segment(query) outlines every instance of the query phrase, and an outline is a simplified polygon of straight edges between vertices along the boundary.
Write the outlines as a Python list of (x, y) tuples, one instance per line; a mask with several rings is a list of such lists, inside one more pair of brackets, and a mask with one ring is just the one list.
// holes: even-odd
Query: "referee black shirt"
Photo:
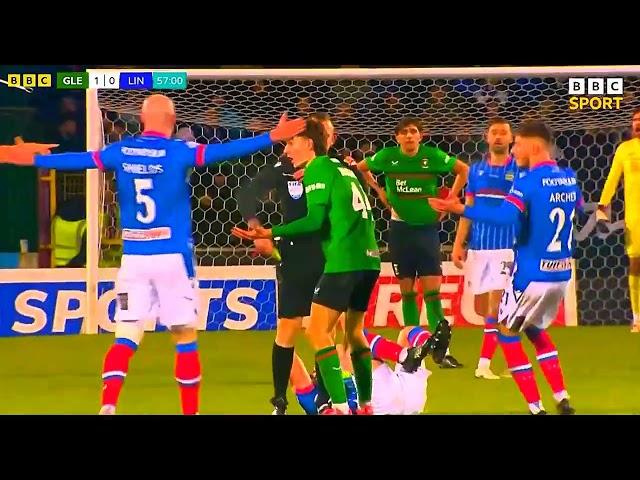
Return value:
[[(268, 165), (261, 169), (253, 179), (239, 190), (237, 196), (238, 209), (246, 221), (257, 218), (261, 200), (265, 198), (270, 191), (275, 189), (284, 223), (288, 223), (307, 216), (306, 197), (302, 180), (298, 181), (294, 177), (295, 168), (288, 157), (282, 156), (275, 165)], [(281, 238), (278, 244), (283, 260), (289, 262), (295, 259), (284, 257), (299, 256), (300, 262), (307, 262), (317, 258), (324, 262), (324, 257), (321, 245), (322, 236), (319, 231), (306, 235), (302, 235), (289, 238)]]

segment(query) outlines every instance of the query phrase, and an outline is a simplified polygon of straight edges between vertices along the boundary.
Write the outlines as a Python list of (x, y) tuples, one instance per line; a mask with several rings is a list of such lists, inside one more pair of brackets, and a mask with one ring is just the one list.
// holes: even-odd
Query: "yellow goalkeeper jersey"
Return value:
[(624, 142), (619, 145), (615, 153), (612, 165), (605, 184), (599, 203), (602, 205), (609, 205), (618, 187), (620, 176), (624, 174), (624, 207), (625, 223), (630, 224), (636, 224), (640, 219), (640, 139), (635, 138)]

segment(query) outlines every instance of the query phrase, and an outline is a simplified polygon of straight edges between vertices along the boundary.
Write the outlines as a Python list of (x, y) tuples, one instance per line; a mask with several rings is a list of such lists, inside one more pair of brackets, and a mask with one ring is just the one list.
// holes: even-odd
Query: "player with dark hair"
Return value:
[(611, 168), (601, 195), (597, 215), (598, 221), (609, 221), (609, 217), (606, 211), (616, 191), (621, 175), (624, 175), (624, 210), (626, 251), (629, 258), (629, 291), (633, 318), (631, 331), (635, 333), (640, 332), (640, 109), (636, 109), (633, 114), (631, 128), (632, 138), (620, 144), (616, 150)]
[(324, 272), (315, 289), (307, 335), (316, 352), (316, 359), (325, 386), (332, 400), (332, 408), (325, 410), (326, 414), (348, 414), (349, 410), (339, 360), (332, 333), (341, 314), (346, 311), (345, 330), (345, 341), (350, 348), (359, 399), (359, 414), (371, 414), (371, 391), (372, 373), (371, 354), (363, 330), (363, 321), (371, 293), (379, 275), (380, 261), (370, 204), (355, 174), (340, 161), (327, 156), (327, 132), (317, 121), (307, 120), (305, 131), (287, 142), (284, 153), (292, 159), (304, 159), (308, 161), (303, 180), (307, 197), (307, 217), (269, 229), (258, 227), (248, 230), (234, 228), (233, 233), (241, 238), (251, 240), (284, 236), (289, 237), (317, 232), (321, 235), (325, 261)]
[(327, 133), (328, 145), (329, 154), (342, 161), (354, 170), (363, 186), (368, 185), (375, 193), (385, 207), (390, 209), (387, 198), (386, 192), (378, 184), (376, 180), (370, 172), (363, 172), (357, 169), (357, 162), (350, 156), (343, 157), (338, 154), (334, 156), (331, 150), (337, 139), (337, 137), (334, 126), (328, 113), (322, 112), (316, 112), (308, 116), (309, 119), (318, 121), (324, 126)]
[[(465, 163), (435, 147), (420, 143), (425, 133), (421, 121), (413, 116), (400, 121), (395, 130), (395, 136), (399, 146), (384, 148), (371, 157), (358, 163), (359, 170), (384, 173), (388, 200), (392, 208), (389, 236), (389, 246), (394, 272), (399, 281), (402, 298), (402, 311), (405, 326), (415, 326), (419, 325), (419, 312), (415, 292), (416, 277), (421, 282), (430, 331), (435, 331), (439, 322), (446, 321), (440, 299), (442, 277), (440, 242), (438, 228), (440, 215), (432, 209), (426, 199), (438, 196), (438, 177), (453, 172), (457, 175), (449, 196), (458, 197), (467, 180), (469, 168)], [(442, 368), (455, 368), (462, 365), (453, 357), (448, 354), (441, 363)]]
[[(285, 414), (288, 403), (286, 395), (289, 377), (293, 362), (299, 362), (294, 351), (295, 338), (301, 329), (303, 317), (308, 316), (310, 312), (314, 289), (324, 270), (324, 256), (321, 245), (321, 238), (317, 235), (303, 235), (295, 237), (278, 239), (278, 249), (274, 248), (273, 241), (269, 239), (258, 239), (254, 241), (257, 253), (276, 257), (280, 262), (277, 268), (278, 288), (278, 321), (276, 329), (276, 336), (272, 349), (272, 374), (274, 389), (274, 395), (270, 402), (274, 405), (274, 414)], [(238, 208), (250, 227), (261, 226), (257, 215), (260, 201), (271, 191), (275, 190), (285, 223), (305, 217), (307, 213), (306, 197), (302, 181), (308, 159), (291, 159), (284, 154), (275, 165), (266, 167), (260, 170), (254, 179), (240, 189), (237, 196)], [(335, 143), (335, 131), (329, 115), (324, 113), (312, 113), (308, 119), (317, 121), (325, 128), (328, 149)], [(320, 397), (325, 398), (328, 404), (328, 394), (321, 389)], [(304, 263), (306, 268), (302, 270), (297, 267)]]
[[(473, 221), (461, 216), (458, 226), (452, 253), (452, 260), (457, 267), (465, 270), (465, 290), (469, 289), (475, 296), (474, 306), (476, 313), (485, 319), (484, 333), (480, 356), (475, 374), (476, 378), (495, 379), (501, 378), (491, 371), (490, 364), (498, 345), (497, 315), (502, 294), (509, 282), (511, 266), (514, 260), (513, 249), (515, 242), (515, 225), (497, 225), (490, 222)], [(471, 165), (466, 193), (466, 206), (480, 205), (484, 208), (499, 207), (510, 190), (514, 180), (520, 172), (515, 160), (510, 154), (510, 146), (513, 140), (509, 122), (502, 118), (496, 117), (490, 120), (486, 132), (486, 139), (489, 149), (488, 156)], [(467, 241), (468, 253), (465, 245)]]
[(149, 317), (157, 315), (160, 323), (169, 329), (176, 345), (175, 374), (179, 389), (183, 414), (197, 414), (199, 409), (199, 391), (201, 368), (198, 351), (196, 323), (197, 305), (188, 177), (187, 173), (193, 168), (249, 155), (295, 135), (305, 128), (303, 119), (289, 121), (284, 114), (278, 126), (269, 132), (252, 138), (212, 145), (203, 145), (170, 138), (174, 133), (176, 117), (173, 101), (164, 95), (154, 94), (144, 99), (141, 116), (145, 129), (141, 135), (127, 138), (109, 145), (100, 151), (37, 156), (13, 162), (23, 165), (70, 170), (98, 169), (115, 171), (122, 225), (123, 255), (115, 286), (117, 296), (115, 341), (104, 358), (101, 414), (114, 414), (120, 393), (130, 362), (144, 334), (143, 323)]
[(559, 167), (551, 157), (553, 134), (543, 122), (530, 121), (522, 124), (516, 134), (513, 153), (519, 166), (529, 169), (526, 175), (516, 178), (508, 195), (499, 207), (478, 204), (465, 207), (456, 199), (429, 199), (430, 204), (437, 210), (460, 214), (474, 222), (481, 221), (502, 225), (515, 225), (520, 228), (515, 249), (515, 261), (513, 279), (503, 295), (498, 316), (499, 340), (512, 375), (525, 399), (532, 414), (545, 414), (531, 364), (521, 344), (520, 333), (524, 332), (533, 343), (541, 369), (552, 390), (559, 414), (573, 414), (574, 410), (570, 405), (556, 348), (546, 330), (554, 320), (572, 274), (572, 242), (573, 220), (576, 209), (582, 207), (582, 196), (573, 170)]

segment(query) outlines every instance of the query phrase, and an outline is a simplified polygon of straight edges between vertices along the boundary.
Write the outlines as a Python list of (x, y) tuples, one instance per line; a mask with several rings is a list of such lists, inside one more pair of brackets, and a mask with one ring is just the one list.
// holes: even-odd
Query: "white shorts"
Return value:
[(115, 321), (136, 322), (143, 322), (150, 318), (157, 318), (160, 323), (168, 328), (181, 325), (195, 325), (197, 318), (197, 290), (195, 286), (195, 279), (190, 278), (185, 263), (185, 257), (180, 254), (161, 254), (157, 255), (123, 255), (115, 284), (117, 305), (115, 317)]
[(504, 291), (499, 310), (498, 321), (515, 332), (521, 332), (530, 325), (543, 329), (548, 328), (556, 317), (560, 305), (564, 297), (569, 281), (563, 282), (532, 282), (528, 284), (524, 291), (515, 291), (512, 284)]
[(500, 291), (506, 289), (509, 283), (511, 275), (511, 268), (514, 261), (514, 252), (510, 249), (503, 249), (499, 250), (469, 250), (467, 254), (467, 259), (465, 263), (465, 272), (466, 286), (474, 295), (478, 295), (492, 291)]
[(414, 373), (408, 373), (402, 370), (401, 365), (396, 365), (395, 372), (385, 363), (373, 370), (372, 399), (372, 406), (375, 415), (412, 415), (422, 413), (425, 408), (427, 396), (427, 380), (431, 372), (421, 367)]

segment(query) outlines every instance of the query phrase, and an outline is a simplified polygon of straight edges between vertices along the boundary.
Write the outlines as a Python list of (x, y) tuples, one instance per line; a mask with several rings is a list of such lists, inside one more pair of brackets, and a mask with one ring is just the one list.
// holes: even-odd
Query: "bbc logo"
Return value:
[(568, 91), (569, 95), (623, 95), (624, 83), (624, 79), (620, 77), (612, 78), (582, 78), (576, 77), (574, 78), (569, 78), (568, 87)]

